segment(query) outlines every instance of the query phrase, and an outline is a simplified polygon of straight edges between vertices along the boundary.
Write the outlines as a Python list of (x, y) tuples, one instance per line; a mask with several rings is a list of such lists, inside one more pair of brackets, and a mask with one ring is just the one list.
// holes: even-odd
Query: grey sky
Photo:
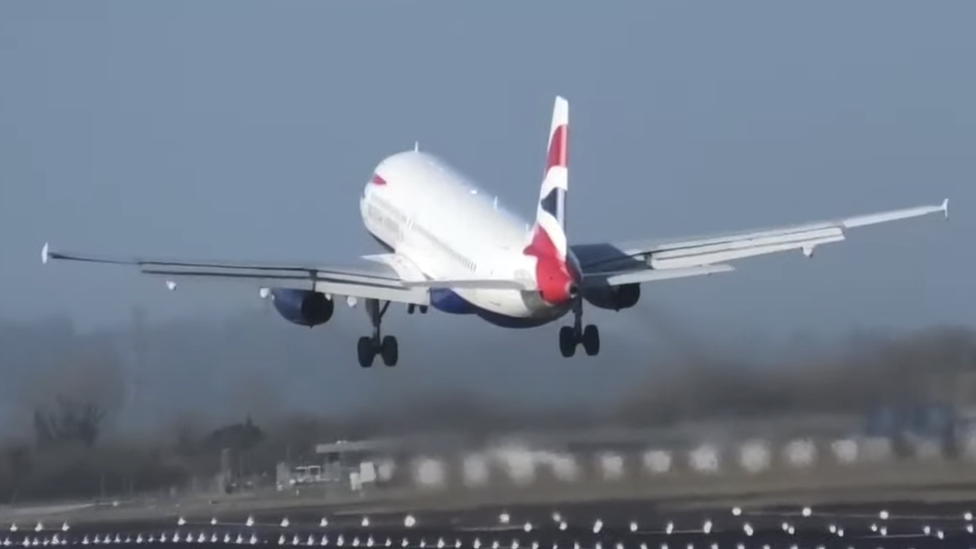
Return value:
[[(66, 313), (83, 327), (119, 323), (140, 303), (157, 319), (184, 315), (223, 316), (230, 311), (261, 307), (255, 289), (207, 284), (168, 293), (161, 282), (121, 269), (56, 264), (41, 268), (39, 250), (46, 239), (58, 247), (109, 253), (240, 259), (336, 260), (377, 250), (360, 225), (356, 199), (379, 159), (414, 143), (443, 156), (525, 215), (534, 210), (553, 95), (564, 94), (571, 102), (570, 238), (573, 242), (690, 234), (815, 219), (952, 199), (954, 218), (947, 224), (936, 217), (859, 231), (845, 243), (825, 248), (811, 261), (797, 254), (743, 262), (735, 274), (645, 286), (645, 307), (664, 307), (694, 321), (746, 330), (847, 330), (854, 326), (908, 326), (974, 320), (970, 294), (976, 266), (972, 248), (976, 137), (975, 2), (695, 2), (258, 2), (235, 0), (200, 2), (52, 2), (33, 0), (0, 2), (0, 317), (21, 320)], [(590, 313), (606, 330), (625, 329), (633, 314)], [(464, 317), (465, 330), (500, 330)], [(448, 320), (421, 318), (432, 327)]]

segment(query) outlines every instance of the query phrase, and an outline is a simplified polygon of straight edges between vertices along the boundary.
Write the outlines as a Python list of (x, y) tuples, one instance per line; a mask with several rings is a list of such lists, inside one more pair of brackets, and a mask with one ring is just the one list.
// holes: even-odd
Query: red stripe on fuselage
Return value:
[(577, 278), (570, 270), (565, 260), (561, 258), (557, 248), (548, 234), (541, 226), (536, 226), (531, 243), (522, 251), (525, 255), (536, 258), (535, 275), (540, 294), (543, 300), (553, 305), (565, 303), (573, 297), (571, 289), (577, 282)]
[(568, 140), (568, 126), (564, 124), (557, 127), (551, 136), (547, 158), (547, 171), (555, 166), (568, 167)]

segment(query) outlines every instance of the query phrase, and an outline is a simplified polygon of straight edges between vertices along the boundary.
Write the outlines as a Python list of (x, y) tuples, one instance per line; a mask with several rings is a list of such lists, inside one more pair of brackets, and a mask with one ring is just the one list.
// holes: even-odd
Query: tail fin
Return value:
[(560, 256), (565, 257), (567, 245), (565, 230), (566, 216), (566, 197), (568, 189), (568, 100), (558, 95), (554, 104), (548, 143), (546, 167), (541, 187), (533, 233), (537, 233), (540, 229), (544, 230), (552, 241)]

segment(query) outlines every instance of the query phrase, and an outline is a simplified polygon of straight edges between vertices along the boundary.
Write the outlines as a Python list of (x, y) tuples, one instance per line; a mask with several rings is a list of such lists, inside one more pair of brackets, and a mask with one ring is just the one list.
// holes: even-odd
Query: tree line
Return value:
[(695, 419), (767, 417), (772, 414), (862, 413), (872, 406), (910, 401), (959, 400), (964, 379), (976, 371), (976, 330), (949, 326), (898, 334), (852, 336), (848, 341), (799, 352), (787, 350), (758, 360), (748, 353), (710, 352), (703, 345), (691, 346), (696, 351), (660, 360), (648, 367), (643, 381), (631, 384), (616, 397), (597, 407), (559, 406), (540, 408), (485, 397), (469, 385), (423, 392), (396, 404), (375, 403), (337, 413), (285, 413), (218, 422), (176, 404), (150, 430), (121, 430), (118, 419), (125, 414), (125, 363), (116, 345), (102, 341), (79, 348), (38, 376), (49, 383), (33, 382), (22, 388), (23, 400), (18, 406), (27, 418), (19, 430), (8, 430), (0, 444), (0, 502), (81, 498), (121, 498), (133, 494), (166, 494), (191, 488), (217, 490), (214, 479), (221, 467), (221, 452), (230, 451), (233, 471), (244, 476), (272, 475), (279, 460), (311, 460), (317, 443), (344, 439), (450, 431), (478, 437), (514, 430), (584, 428), (612, 425), (657, 426)]

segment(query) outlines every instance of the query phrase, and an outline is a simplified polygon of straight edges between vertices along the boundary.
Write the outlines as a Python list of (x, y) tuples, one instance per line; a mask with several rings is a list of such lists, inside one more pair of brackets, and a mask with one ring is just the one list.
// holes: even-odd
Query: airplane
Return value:
[(572, 357), (580, 345), (589, 357), (600, 352), (600, 332), (595, 324), (583, 325), (583, 304), (615, 312), (636, 306), (644, 283), (734, 271), (732, 260), (797, 250), (810, 257), (817, 246), (844, 241), (849, 229), (937, 213), (948, 215), (948, 198), (938, 205), (920, 206), (818, 222), (689, 238), (655, 239), (625, 243), (603, 242), (572, 244), (568, 242), (567, 223), (569, 102), (558, 95), (553, 106), (545, 166), (534, 221), (530, 223), (506, 209), (472, 180), (435, 155), (414, 148), (388, 156), (374, 168), (358, 200), (362, 221), (368, 234), (384, 249), (384, 253), (364, 255), (345, 265), (325, 265), (314, 261), (291, 263), (204, 261), (105, 257), (81, 253), (55, 251), (45, 242), (41, 261), (61, 260), (136, 266), (145, 274), (162, 277), (171, 291), (179, 280), (243, 281), (260, 287), (262, 297), (270, 295), (277, 312), (290, 323), (311, 328), (328, 323), (333, 316), (336, 298), (345, 298), (350, 308), (363, 300), (373, 333), (357, 340), (358, 365), (368, 369), (379, 355), (386, 366), (396, 366), (399, 355), (398, 339), (381, 331), (382, 321), (392, 302), (406, 306), (408, 314), (428, 312), (428, 307), (451, 315), (473, 315), (493, 325), (508, 328), (531, 328), (554, 322), (571, 313), (573, 322), (560, 328), (557, 340), (562, 357)]

